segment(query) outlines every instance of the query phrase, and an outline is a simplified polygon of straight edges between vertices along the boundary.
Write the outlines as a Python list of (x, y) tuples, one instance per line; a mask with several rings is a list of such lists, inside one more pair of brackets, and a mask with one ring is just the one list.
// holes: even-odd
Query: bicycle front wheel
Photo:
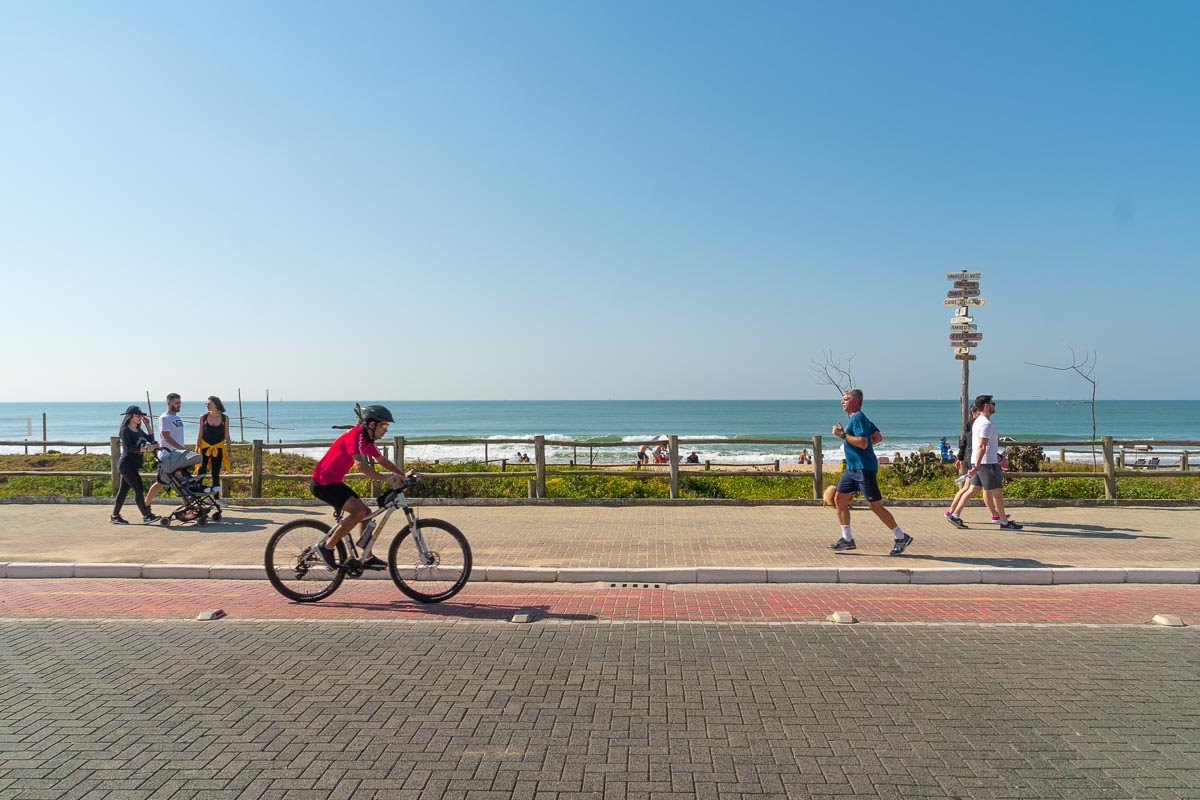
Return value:
[[(326, 538), (331, 526), (318, 520), (304, 519), (285, 524), (269, 539), (265, 553), (265, 566), (268, 578), (274, 588), (285, 597), (298, 602), (314, 602), (330, 596), (344, 581), (346, 574), (342, 569), (330, 570), (315, 553), (315, 545)], [(335, 562), (344, 563), (347, 551), (344, 543), (339, 541), (335, 549)]]
[(389, 572), (397, 587), (407, 596), (419, 602), (434, 603), (449, 599), (461, 590), (469, 578), (472, 565), (472, 553), (465, 536), (452, 524), (438, 519), (422, 519), (417, 521), (417, 530), (424, 545), (423, 553), (410, 524), (399, 532), (391, 544), (388, 555)]

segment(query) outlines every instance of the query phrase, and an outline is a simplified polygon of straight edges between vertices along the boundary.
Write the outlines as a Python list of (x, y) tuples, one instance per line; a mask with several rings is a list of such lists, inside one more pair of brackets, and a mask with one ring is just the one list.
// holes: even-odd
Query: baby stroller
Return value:
[(198, 526), (205, 526), (210, 519), (215, 522), (221, 519), (221, 505), (218, 500), (218, 489), (204, 487), (201, 478), (193, 475), (193, 469), (204, 460), (200, 454), (189, 450), (177, 451), (161, 448), (158, 452), (158, 466), (157, 481), (175, 490), (181, 501), (179, 508), (161, 518), (161, 525), (169, 526), (172, 519), (184, 522), (194, 520)]

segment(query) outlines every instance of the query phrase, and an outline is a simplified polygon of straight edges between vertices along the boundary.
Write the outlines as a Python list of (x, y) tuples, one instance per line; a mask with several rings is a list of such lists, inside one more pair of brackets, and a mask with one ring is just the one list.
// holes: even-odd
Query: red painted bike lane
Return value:
[(1190, 625), (1200, 621), (1200, 586), (1130, 584), (1069, 586), (776, 584), (772, 585), (673, 585), (650, 588), (588, 584), (471, 584), (458, 596), (442, 604), (424, 605), (408, 600), (389, 581), (350, 582), (329, 599), (311, 604), (294, 603), (276, 594), (265, 581), (106, 579), (9, 579), (0, 581), (0, 618), (48, 617), (129, 619), (146, 618), (194, 619), (200, 611), (220, 608), (232, 619), (345, 619), (418, 621), (483, 620), (507, 621), (518, 611), (531, 610), (542, 621), (801, 622), (823, 620), (833, 611), (847, 611), (863, 622), (1040, 623), (1148, 623), (1156, 613), (1174, 614)]

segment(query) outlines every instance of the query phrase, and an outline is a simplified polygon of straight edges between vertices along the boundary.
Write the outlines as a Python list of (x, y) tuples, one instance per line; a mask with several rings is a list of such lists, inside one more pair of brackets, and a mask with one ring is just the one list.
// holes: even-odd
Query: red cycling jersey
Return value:
[(354, 464), (353, 456), (362, 454), (377, 458), (381, 457), (376, 445), (367, 438), (362, 424), (355, 426), (337, 439), (315, 467), (311, 477), (320, 485), (330, 485), (344, 482), (345, 477)]

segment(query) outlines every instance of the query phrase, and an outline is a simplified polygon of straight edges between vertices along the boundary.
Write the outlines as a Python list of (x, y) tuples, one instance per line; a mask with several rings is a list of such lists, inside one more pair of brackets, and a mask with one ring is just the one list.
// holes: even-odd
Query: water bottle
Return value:
[(964, 474), (959, 477), (954, 481), (955, 485), (961, 486), (967, 479), (968, 475), (964, 473)]
[(365, 548), (369, 542), (377, 523), (377, 520), (371, 520), (366, 526), (358, 541), (358, 548)]

